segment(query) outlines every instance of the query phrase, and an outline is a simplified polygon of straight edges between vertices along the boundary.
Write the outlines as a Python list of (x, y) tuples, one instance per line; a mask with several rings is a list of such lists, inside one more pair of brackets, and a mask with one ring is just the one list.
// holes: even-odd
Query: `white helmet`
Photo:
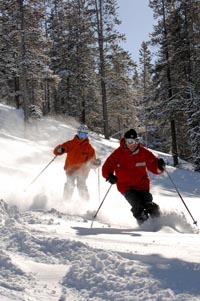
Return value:
[(80, 125), (77, 130), (78, 132), (87, 133), (88, 134), (89, 133), (89, 129), (88, 129), (87, 125)]

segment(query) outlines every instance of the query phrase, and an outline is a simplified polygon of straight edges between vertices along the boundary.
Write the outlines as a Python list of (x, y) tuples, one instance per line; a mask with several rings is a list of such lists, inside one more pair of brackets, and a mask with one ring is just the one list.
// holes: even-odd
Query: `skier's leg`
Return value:
[(140, 191), (139, 193), (141, 198), (143, 199), (144, 203), (144, 208), (145, 208), (147, 213), (153, 218), (155, 217), (159, 217), (160, 215), (160, 210), (159, 206), (155, 203), (153, 202), (153, 198), (151, 192), (150, 194), (149, 190), (143, 190), (145, 191)]
[(161, 213), (160, 214), (160, 209), (158, 205), (156, 203), (152, 202), (148, 202), (145, 204), (145, 208), (152, 218), (159, 217)]
[(148, 219), (148, 214), (145, 209), (144, 206), (143, 200), (141, 198), (137, 190), (131, 189), (132, 190), (128, 190), (124, 195), (127, 200), (131, 206), (132, 206), (131, 211), (136, 219), (139, 225), (140, 224), (141, 224)]
[(88, 200), (89, 200), (89, 194), (88, 189), (86, 184), (87, 176), (86, 178), (85, 174), (79, 173), (77, 176), (77, 187), (79, 194), (81, 198), (81, 199)]
[(67, 179), (65, 184), (64, 187), (63, 196), (63, 200), (70, 200), (72, 199), (73, 191), (74, 193), (75, 183), (75, 178), (74, 174), (66, 174)]

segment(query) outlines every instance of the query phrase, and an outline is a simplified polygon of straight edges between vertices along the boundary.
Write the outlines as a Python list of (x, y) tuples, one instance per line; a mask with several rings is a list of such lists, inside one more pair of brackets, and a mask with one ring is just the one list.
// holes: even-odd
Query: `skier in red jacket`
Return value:
[(149, 191), (150, 187), (150, 181), (147, 170), (148, 170), (154, 174), (159, 174), (163, 172), (166, 164), (162, 158), (158, 159), (151, 151), (140, 144), (137, 137), (137, 133), (134, 129), (130, 129), (125, 133), (124, 138), (120, 140), (120, 145), (107, 159), (102, 167), (102, 174), (105, 179), (112, 184), (116, 184), (118, 189), (124, 196), (131, 206), (131, 210), (138, 223), (141, 224), (151, 216), (152, 218), (160, 216), (160, 209), (158, 205), (152, 201), (153, 199), (152, 195)]

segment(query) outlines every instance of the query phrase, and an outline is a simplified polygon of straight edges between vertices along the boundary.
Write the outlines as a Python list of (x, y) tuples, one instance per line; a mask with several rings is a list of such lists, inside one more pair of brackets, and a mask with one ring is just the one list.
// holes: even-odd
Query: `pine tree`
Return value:
[[(99, 77), (101, 88), (101, 92), (103, 120), (103, 131), (106, 139), (114, 132), (121, 131), (122, 124), (129, 121), (125, 116), (130, 116), (129, 111), (133, 113), (130, 104), (130, 90), (131, 83), (127, 86), (127, 80), (130, 81), (131, 75), (129, 73), (129, 80), (128, 77), (128, 69), (131, 69), (134, 64), (130, 58), (129, 54), (118, 47), (119, 42), (125, 39), (123, 35), (119, 34), (117, 28), (120, 24), (117, 13), (117, 4), (116, 0), (89, 0), (90, 6), (94, 10), (93, 23), (95, 37), (97, 42), (97, 48), (99, 52), (98, 56), (96, 57), (97, 67), (99, 71)], [(123, 92), (129, 85), (129, 87), (127, 92), (128, 98), (124, 99), (123, 94), (121, 98), (119, 96), (119, 88), (117, 88), (117, 79), (120, 79), (120, 86)], [(121, 106), (122, 100), (123, 96), (123, 107), (126, 108), (120, 119), (119, 109)], [(120, 69), (120, 74), (115, 73), (116, 68)], [(127, 63), (127, 67), (125, 69), (125, 62)], [(116, 64), (117, 57), (119, 62)], [(114, 80), (113, 74), (115, 74), (115, 78)], [(125, 119), (122, 123), (122, 119)]]
[(12, 5), (12, 1), (1, 1), (0, 4), (0, 94), (1, 102), (4, 102), (8, 104), (14, 104), (16, 99), (16, 105), (19, 109), (19, 83), (17, 71), (17, 65), (15, 60), (17, 53), (17, 49), (15, 41), (16, 27), (14, 20), (10, 14), (10, 10)]
[(141, 47), (139, 51), (139, 84), (140, 82), (138, 89), (139, 93), (138, 100), (140, 111), (139, 109), (140, 128), (142, 128), (141, 132), (143, 133), (143, 138), (145, 142), (145, 144), (151, 147), (157, 148), (158, 150), (158, 143), (156, 135), (154, 134), (156, 129), (156, 124), (154, 119), (153, 123), (148, 113), (152, 105), (151, 95), (152, 91), (152, 57), (151, 53), (149, 49), (149, 42), (142, 41)]
[(88, 14), (87, 1), (80, 0), (76, 1), (54, 1), (50, 22), (49, 29), (50, 36), (53, 42), (51, 52), (50, 52), (53, 70), (60, 78), (60, 83), (56, 97), (55, 110), (58, 113), (63, 113), (75, 117), (82, 122), (87, 123), (90, 118), (90, 114), (94, 106), (93, 104), (95, 99), (96, 94), (95, 90), (96, 86), (95, 79), (96, 81), (95, 66), (93, 57), (92, 38), (90, 15)]
[[(122, 133), (128, 128), (126, 127), (132, 126), (133, 119), (136, 127), (137, 123), (137, 111), (134, 105), (133, 100), (133, 86), (132, 75), (136, 66), (136, 65), (132, 60), (129, 53), (125, 51), (117, 45), (112, 47), (112, 51), (109, 57), (107, 55), (107, 59), (109, 58), (106, 68), (107, 82), (107, 102), (109, 121), (109, 131), (110, 135), (120, 138)], [(118, 135), (115, 133), (119, 133)]]
[(48, 46), (48, 44), (43, 31), (44, 9), (43, 5), (40, 0), (31, 1), (17, 0), (11, 1), (7, 0), (0, 4), (1, 15), (5, 17), (2, 20), (2, 25), (4, 28), (4, 35), (2, 36), (7, 49), (9, 49), (9, 57), (12, 63), (9, 67), (7, 72), (10, 72), (11, 76), (8, 82), (9, 89), (12, 94), (8, 97), (14, 95), (18, 108), (21, 104), (24, 109), (24, 113), (25, 121), (27, 121), (32, 114), (35, 116), (41, 116), (43, 112), (42, 113), (44, 98), (44, 93), (43, 80), (50, 78), (54, 79), (48, 67), (48, 57), (45, 52)]
[(200, 171), (200, 132), (200, 99), (199, 76), (200, 66), (199, 53), (200, 31), (200, 3), (196, 1), (182, 1), (180, 7), (180, 11), (182, 12), (184, 23), (184, 29), (186, 45), (188, 50), (188, 54), (186, 63), (187, 69), (187, 85), (185, 85), (185, 96), (186, 100), (185, 104), (186, 108), (187, 124), (188, 128), (187, 133), (188, 139), (191, 146), (192, 155), (192, 159), (195, 165), (195, 170)]
[[(152, 42), (160, 45), (159, 53), (160, 57), (156, 64), (156, 77), (157, 87), (155, 86), (156, 93), (154, 97), (161, 101), (156, 107), (160, 110), (164, 107), (161, 112), (165, 119), (169, 118), (170, 120), (172, 139), (172, 152), (174, 156), (174, 165), (177, 165), (178, 156), (185, 159), (190, 158), (192, 149), (197, 149), (193, 147), (191, 150), (191, 139), (189, 139), (189, 132), (192, 133), (191, 124), (191, 115), (193, 120), (195, 115), (190, 111), (195, 102), (191, 95), (198, 95), (196, 82), (197, 78), (195, 70), (199, 70), (198, 63), (194, 65), (194, 61), (197, 60), (198, 55), (196, 50), (199, 43), (199, 13), (198, 15), (199, 4), (194, 3), (194, 1), (178, 1), (154, 0), (149, 3), (159, 18), (158, 25), (153, 34)], [(194, 89), (195, 93), (188, 93), (192, 86)]]

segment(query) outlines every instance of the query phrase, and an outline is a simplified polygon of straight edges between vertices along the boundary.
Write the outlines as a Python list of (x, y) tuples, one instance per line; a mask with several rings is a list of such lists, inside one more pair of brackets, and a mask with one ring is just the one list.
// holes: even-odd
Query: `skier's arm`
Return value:
[(62, 155), (64, 152), (65, 151), (63, 147), (61, 146), (63, 145), (59, 145), (55, 147), (54, 152), (53, 150), (54, 155), (59, 156), (57, 155)]
[[(162, 166), (164, 167), (163, 163), (164, 164), (165, 164), (163, 159), (162, 160), (160, 159), (157, 158), (151, 151), (147, 150), (147, 162), (146, 160), (147, 168), (148, 170), (155, 174), (158, 174), (163, 173), (164, 169), (163, 167), (162, 169), (161, 164), (162, 162)], [(160, 160), (161, 160), (161, 162), (160, 164)]]
[(54, 152), (53, 150), (54, 155), (59, 156), (57, 155), (61, 155), (68, 152), (68, 142), (65, 142), (65, 143), (57, 145), (54, 150)]
[(118, 156), (119, 158), (118, 153), (119, 149), (116, 149), (106, 160), (102, 167), (102, 176), (106, 179), (108, 179), (111, 174), (113, 174), (116, 168), (118, 161)]

